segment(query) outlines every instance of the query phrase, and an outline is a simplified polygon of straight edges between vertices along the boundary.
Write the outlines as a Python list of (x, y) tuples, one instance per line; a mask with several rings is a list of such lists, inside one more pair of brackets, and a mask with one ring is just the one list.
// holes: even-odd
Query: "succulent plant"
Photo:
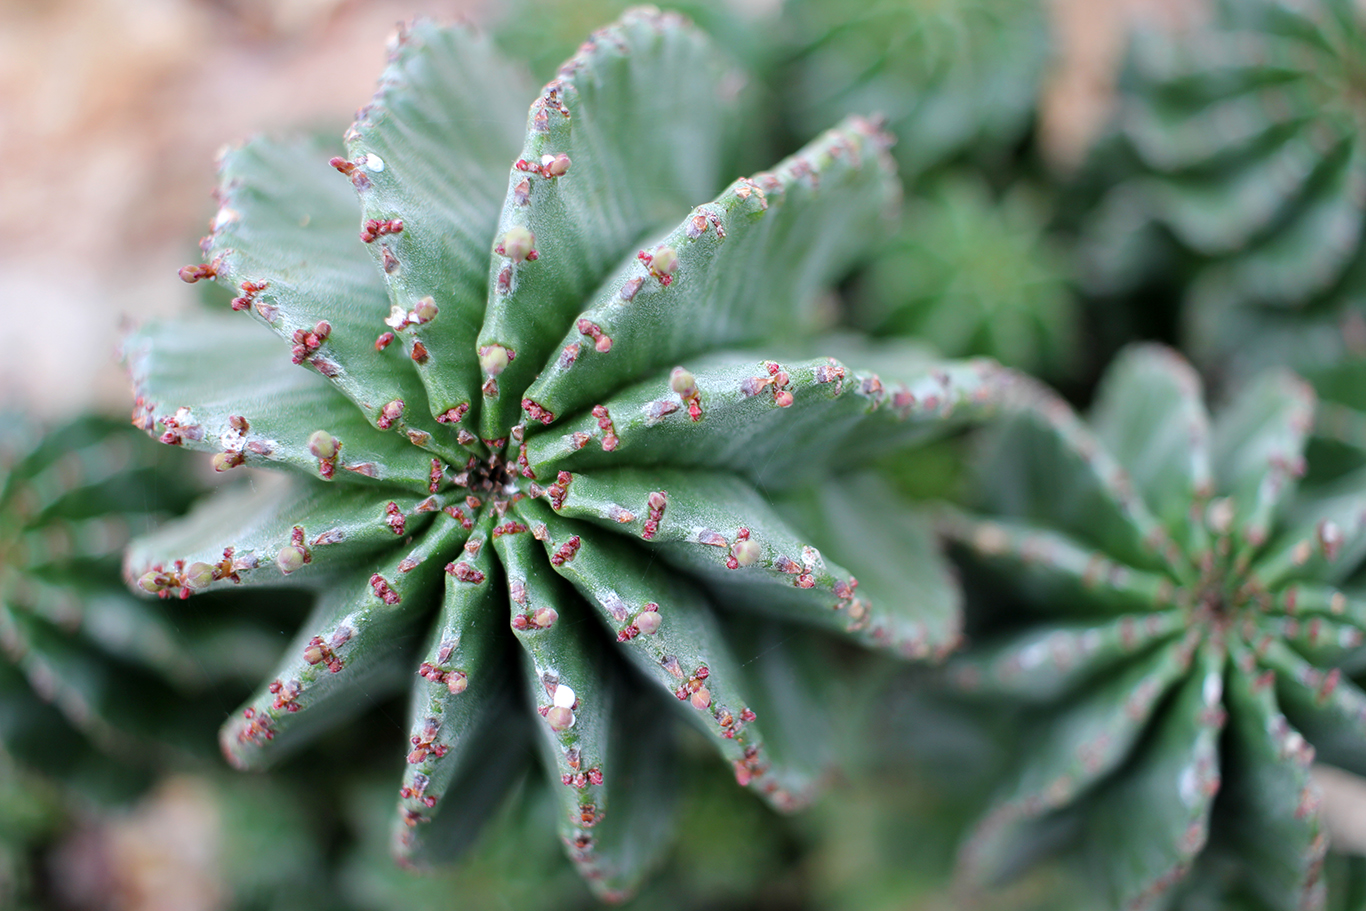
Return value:
[[(246, 616), (170, 617), (165, 609), (127, 593), (120, 574), (120, 554), (132, 535), (148, 532), (156, 521), (181, 513), (204, 487), (188, 472), (163, 477), (169, 454), (121, 421), (84, 416), (44, 432), (22, 418), (7, 419), (0, 454), (0, 746), (24, 764), (58, 780), (104, 796), (126, 794), (153, 765), (191, 749), (196, 734), (211, 731), (217, 722), (215, 709), (189, 701), (257, 669), (249, 657), (268, 634)], [(243, 655), (225, 654), (219, 647), (227, 642), (242, 649)]]
[(1008, 870), (1066, 822), (1085, 825), (1083, 853), (1106, 880), (1116, 907), (1161, 907), (1189, 875), (1198, 884), (1222, 863), (1236, 863), (1243, 891), (1270, 908), (1323, 907), (1321, 872), (1328, 844), (1309, 767), (1314, 757), (1359, 772), (1366, 770), (1366, 694), (1350, 677), (1361, 671), (1366, 618), (1356, 580), (1366, 549), (1366, 478), (1359, 471), (1318, 487), (1300, 484), (1316, 400), (1308, 383), (1280, 369), (1250, 382), (1211, 419), (1196, 372), (1173, 351), (1150, 345), (1128, 349), (1104, 376), (1088, 422), (1042, 387), (1020, 395), (1015, 412), (992, 431), (979, 476), (986, 514), (946, 513), (944, 531), (976, 559), (1007, 571), (1017, 598), (984, 598), (967, 622), (978, 645), (955, 661), (948, 674), (957, 686), (1028, 714), (1017, 770), (964, 847), (964, 869), (988, 878)]
[(1100, 209), (1090, 239), (1099, 283), (1119, 287), (1152, 271), (1143, 229), (1183, 254), (1190, 284), (1185, 303), (1186, 344), (1199, 361), (1246, 377), (1271, 364), (1288, 364), (1297, 369), (1366, 350), (1366, 323), (1363, 319), (1363, 227), (1366, 223), (1366, 164), (1358, 67), (1364, 47), (1362, 10), (1350, 0), (1285, 3), (1272, 0), (1220, 0), (1206, 25), (1175, 35), (1151, 35), (1135, 43), (1117, 128), (1131, 168)]
[[(146, 325), (124, 349), (138, 395), (135, 420), (165, 443), (212, 452), (217, 469), (264, 464), (293, 470), (278, 483), (225, 488), (190, 515), (133, 544), (124, 565), (129, 582), (165, 597), (240, 585), (291, 585), (318, 592), (318, 603), (274, 674), (220, 733), (224, 754), (240, 768), (262, 767), (395, 688), (412, 688), (412, 723), (394, 846), (400, 858), (417, 863), (458, 855), (526, 765), (534, 743), (555, 794), (559, 832), (570, 856), (600, 894), (619, 898), (642, 877), (671, 835), (671, 721), (662, 698), (707, 735), (744, 783), (784, 810), (799, 805), (823, 779), (831, 744), (813, 735), (830, 711), (832, 664), (808, 663), (771, 624), (734, 620), (731, 610), (768, 612), (914, 658), (940, 656), (958, 637), (957, 595), (925, 526), (889, 507), (875, 478), (849, 473), (871, 452), (924, 438), (991, 412), (1012, 378), (988, 362), (936, 362), (911, 345), (811, 337), (813, 299), (874, 243), (898, 191), (885, 133), (861, 117), (846, 121), (770, 171), (723, 186), (728, 153), (742, 134), (737, 72), (681, 17), (644, 8), (593, 35), (538, 95), (472, 31), (420, 23), (401, 32), (378, 91), (330, 162), (319, 145), (256, 140), (225, 154), (205, 263), (181, 270), (187, 280), (211, 279), (241, 289), (228, 314)], [(535, 97), (524, 125), (517, 97)]]
[(962, 0), (958, 2), (911, 2), (884, 0), (853, 6), (833, 0), (788, 0), (784, 7), (796, 48), (790, 86), (780, 93), (797, 125), (810, 131), (850, 112), (877, 111), (888, 116), (890, 128), (901, 140), (896, 153), (908, 181), (954, 158), (970, 158), (993, 163), (1008, 157), (1030, 129), (1048, 55), (1048, 28), (1044, 7), (1038, 0)]
[(1055, 375), (1066, 373), (1076, 360), (1076, 309), (1068, 283), (1068, 270), (1062, 252), (1044, 234), (1044, 219), (1036, 200), (1021, 186), (996, 203), (982, 182), (963, 177), (942, 180), (927, 190), (926, 197), (908, 204), (902, 230), (864, 271), (852, 295), (853, 321), (874, 333), (923, 338), (950, 356), (986, 355), (1014, 368)]

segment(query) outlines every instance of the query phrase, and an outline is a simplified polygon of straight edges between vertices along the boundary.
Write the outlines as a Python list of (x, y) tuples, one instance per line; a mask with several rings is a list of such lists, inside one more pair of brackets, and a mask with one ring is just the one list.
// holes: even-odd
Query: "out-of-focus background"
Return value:
[(171, 312), (185, 305), (193, 292), (175, 278), (178, 266), (199, 259), (195, 243), (211, 213), (215, 150), (255, 132), (314, 128), (341, 131), (369, 96), (385, 58), (384, 39), (398, 21), (416, 15), (480, 17), (476, 0), (6, 0), (0, 4), (0, 241), (0, 386), (5, 404), (50, 416), (72, 413), (91, 402), (120, 410), (130, 395), (114, 356), (121, 320)]
[[(300, 129), (341, 130), (369, 96), (384, 59), (384, 39), (396, 22), (419, 14), (489, 23), (499, 17), (501, 5), (480, 0), (0, 0), (0, 352), (0, 404), (51, 417), (70, 414), (92, 403), (120, 412), (130, 395), (115, 356), (121, 321), (176, 311), (195, 293), (174, 278), (178, 266), (199, 259), (195, 243), (212, 211), (213, 159), (217, 149), (255, 132)], [(1134, 23), (1179, 28), (1199, 12), (1194, 0), (1052, 0), (1050, 7), (1055, 48), (1040, 123), (1043, 147), (1058, 168), (1074, 167), (1106, 114), (1126, 33)], [(623, 3), (582, 3), (586, 28), (611, 16)], [(772, 14), (778, 0), (733, 0), (742, 15), (751, 18)], [(537, 5), (521, 4), (518, 14), (534, 30)]]

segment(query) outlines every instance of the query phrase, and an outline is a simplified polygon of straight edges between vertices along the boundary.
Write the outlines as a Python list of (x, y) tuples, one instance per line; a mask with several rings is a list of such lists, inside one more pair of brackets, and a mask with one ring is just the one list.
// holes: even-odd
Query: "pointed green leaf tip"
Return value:
[(1123, 908), (1160, 907), (1184, 881), (1201, 890), (1228, 875), (1205, 847), (1211, 844), (1272, 907), (1322, 907), (1323, 826), (1307, 768), (1315, 747), (1322, 760), (1366, 771), (1366, 694), (1348, 677), (1366, 633), (1357, 599), (1335, 587), (1359, 569), (1366, 552), (1361, 516), (1366, 504), (1366, 475), (1348, 475), (1326, 490), (1301, 484), (1315, 402), (1305, 382), (1283, 371), (1264, 374), (1211, 417), (1197, 373), (1173, 351), (1142, 345), (1123, 352), (1103, 379), (1089, 422), (1038, 390), (1011, 402), (1012, 414), (991, 432), (983, 464), (981, 515), (946, 514), (940, 528), (974, 560), (1004, 571), (1029, 610), (980, 622), (977, 647), (954, 660), (948, 677), (959, 689), (1007, 698), (996, 709), (1031, 704), (1016, 772), (964, 846), (964, 872), (987, 879), (1001, 874), (1038, 833), (1043, 818), (1062, 812), (1088, 834), (1078, 847), (1108, 886), (1110, 901)]
[[(192, 277), (253, 283), (233, 312), (143, 328), (125, 346), (139, 397), (137, 423), (165, 442), (211, 452), (220, 471), (251, 463), (292, 470), (289, 483), (225, 487), (187, 517), (134, 542), (125, 561), (129, 581), (165, 598), (243, 584), (282, 584), (318, 593), (313, 613), (254, 697), (221, 730), (222, 750), (239, 767), (264, 767), (388, 692), (410, 687), (413, 705), (394, 847), (403, 860), (429, 864), (457, 857), (520, 779), (521, 764), (503, 759), (535, 744), (567, 853), (602, 897), (623, 898), (657, 862), (674, 827), (674, 719), (702, 730), (737, 779), (783, 811), (804, 805), (832, 775), (831, 752), (804, 739), (840, 708), (839, 663), (810, 664), (789, 653), (787, 624), (802, 623), (913, 659), (942, 657), (960, 638), (959, 594), (923, 522), (898, 515), (885, 489), (866, 477), (828, 481), (877, 451), (922, 440), (991, 415), (1009, 400), (1019, 379), (989, 362), (936, 361), (914, 346), (812, 335), (815, 301), (875, 246), (900, 195), (884, 132), (871, 120), (853, 116), (770, 170), (726, 185), (744, 78), (682, 17), (641, 8), (593, 35), (538, 97), (470, 30), (418, 24), (402, 32), (378, 93), (348, 133), (345, 157), (257, 139), (224, 160), (223, 214)], [(782, 609), (761, 647), (733, 636), (735, 611)], [(782, 683), (800, 665), (801, 686)]]

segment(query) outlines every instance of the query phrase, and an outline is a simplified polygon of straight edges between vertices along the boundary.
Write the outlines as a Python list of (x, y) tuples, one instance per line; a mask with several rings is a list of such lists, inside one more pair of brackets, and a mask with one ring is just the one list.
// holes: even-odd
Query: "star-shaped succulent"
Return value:
[(1366, 273), (1362, 254), (1366, 215), (1366, 69), (1366, 20), (1354, 0), (1219, 0), (1206, 23), (1175, 35), (1150, 34), (1136, 43), (1124, 85), (1117, 133), (1132, 165), (1099, 212), (1091, 237), (1093, 260), (1107, 285), (1145, 279), (1151, 271), (1135, 241), (1145, 227), (1160, 226), (1163, 242), (1174, 242), (1192, 282), (1184, 304), (1188, 346), (1199, 361), (1247, 376), (1266, 365), (1287, 363), (1299, 370), (1366, 349)]
[(1116, 908), (1162, 907), (1185, 877), (1209, 873), (1216, 858), (1234, 858), (1245, 890), (1270, 908), (1321, 908), (1326, 835), (1309, 766), (1315, 756), (1357, 771), (1366, 770), (1366, 694), (1349, 676), (1360, 670), (1366, 608), (1355, 582), (1366, 548), (1366, 477), (1352, 473), (1318, 489), (1300, 484), (1316, 398), (1306, 382), (1285, 371), (1265, 373), (1210, 418), (1197, 374), (1177, 354), (1155, 345), (1127, 349), (1103, 379), (1089, 422), (1042, 388), (1020, 397), (1018, 412), (995, 429), (980, 477), (987, 514), (952, 513), (943, 524), (949, 535), (979, 560), (1007, 569), (1021, 603), (984, 606), (968, 626), (978, 645), (955, 662), (949, 675), (959, 686), (1029, 712), (1018, 771), (965, 846), (965, 866), (989, 876), (1011, 867), (1051, 822), (1080, 820), (1082, 851), (1109, 883)]
[(415, 862), (457, 854), (521, 773), (533, 741), (560, 803), (560, 832), (570, 855), (604, 896), (627, 892), (668, 842), (672, 704), (712, 739), (737, 776), (782, 809), (800, 805), (825, 773), (826, 745), (809, 735), (831, 711), (822, 679), (835, 669), (799, 666), (780, 633), (744, 638), (727, 612), (753, 610), (828, 629), (911, 658), (942, 655), (958, 639), (958, 596), (924, 528), (894, 507), (876, 480), (846, 474), (872, 451), (905, 444), (991, 412), (1011, 377), (988, 362), (935, 362), (908, 344), (877, 348), (830, 336), (812, 338), (814, 300), (884, 232), (899, 191), (883, 132), (868, 119), (849, 119), (770, 171), (724, 185), (729, 151), (742, 136), (741, 76), (681, 17), (638, 9), (590, 38), (538, 96), (470, 30), (418, 24), (402, 32), (374, 100), (346, 134), (346, 153), (332, 158), (318, 145), (258, 140), (226, 153), (206, 261), (181, 273), (234, 286), (233, 313), (148, 325), (128, 340), (125, 354), (139, 395), (135, 421), (166, 443), (210, 451), (218, 469), (267, 464), (294, 470), (292, 478), (225, 489), (187, 518), (133, 545), (126, 564), (129, 581), (167, 597), (238, 584), (299, 585), (318, 592), (316, 607), (272, 677), (222, 731), (224, 753), (239, 767), (261, 767), (395, 687), (412, 688), (412, 722), (395, 849)]
[(1065, 374), (1077, 359), (1076, 316), (1066, 260), (1044, 232), (1044, 213), (1025, 185), (1018, 186), (997, 203), (982, 182), (958, 176), (941, 181), (928, 191), (925, 199), (908, 203), (903, 226), (884, 252), (866, 268), (852, 295), (853, 320), (871, 332), (924, 338), (948, 355), (988, 355), (1013, 368), (1056, 375)]

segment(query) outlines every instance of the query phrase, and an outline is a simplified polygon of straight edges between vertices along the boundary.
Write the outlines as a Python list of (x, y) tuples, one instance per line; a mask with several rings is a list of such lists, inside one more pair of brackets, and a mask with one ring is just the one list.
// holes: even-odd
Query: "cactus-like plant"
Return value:
[(888, 116), (890, 129), (902, 140), (895, 151), (908, 181), (954, 158), (970, 158), (994, 164), (1009, 156), (1031, 127), (1048, 56), (1048, 26), (1043, 5), (1037, 0), (970, 0), (924, 3), (884, 0), (852, 6), (835, 0), (787, 0), (784, 9), (796, 49), (789, 87), (780, 92), (793, 120), (804, 130), (814, 130), (846, 113), (877, 110)]
[(1366, 226), (1366, 164), (1359, 62), (1366, 44), (1361, 7), (1350, 0), (1316, 0), (1295, 4), (1264, 0), (1220, 0), (1206, 25), (1175, 35), (1149, 35), (1134, 45), (1117, 131), (1133, 167), (1098, 212), (1090, 241), (1100, 284), (1116, 287), (1148, 277), (1152, 244), (1137, 243), (1145, 226), (1161, 228), (1150, 235), (1181, 252), (1189, 282), (1184, 313), (1186, 344), (1199, 361), (1245, 377), (1270, 363), (1305, 368), (1366, 349), (1366, 323), (1363, 319), (1363, 230)]
[(966, 177), (941, 181), (928, 191), (925, 199), (908, 204), (903, 227), (882, 254), (865, 269), (850, 299), (854, 322), (874, 333), (922, 337), (950, 356), (985, 355), (1013, 368), (1054, 375), (1065, 374), (1076, 362), (1076, 311), (1063, 255), (1044, 234), (1043, 216), (1035, 199), (1021, 186), (997, 204), (982, 183)]
[(1352, 581), (1366, 552), (1366, 479), (1356, 472), (1321, 488), (1300, 483), (1316, 400), (1308, 383), (1282, 370), (1263, 374), (1211, 419), (1194, 369), (1167, 348), (1128, 348), (1104, 378), (1088, 423), (1044, 389), (1021, 397), (1019, 411), (994, 430), (981, 475), (987, 515), (948, 514), (945, 531), (978, 559), (1008, 569), (1022, 601), (983, 609), (968, 626), (981, 645), (959, 658), (949, 674), (958, 685), (1032, 712), (1018, 771), (964, 848), (967, 869), (988, 874), (1008, 867), (1041, 821), (1083, 820), (1093, 869), (1104, 871), (1119, 907), (1158, 907), (1193, 870), (1197, 879), (1231, 857), (1239, 864), (1242, 890), (1273, 908), (1322, 907), (1321, 870), (1328, 845), (1309, 768), (1314, 756), (1359, 772), (1366, 770), (1366, 693), (1349, 678), (1362, 669), (1366, 607)]
[[(221, 747), (236, 766), (261, 767), (394, 687), (412, 687), (411, 739), (394, 840), (399, 857), (418, 862), (458, 853), (538, 747), (558, 805), (559, 830), (571, 857), (602, 895), (628, 892), (667, 843), (671, 799), (668, 701), (706, 733), (744, 783), (784, 810), (802, 803), (825, 772), (828, 664), (804, 663), (779, 632), (730, 619), (731, 609), (766, 611), (910, 657), (940, 655), (957, 640), (957, 596), (923, 527), (886, 507), (884, 491), (869, 477), (832, 477), (877, 449), (909, 442), (991, 411), (1008, 377), (988, 362), (932, 362), (908, 344), (877, 348), (832, 338), (806, 341), (813, 298), (875, 242), (898, 190), (884, 132), (854, 117), (767, 172), (723, 186), (728, 150), (740, 134), (737, 73), (680, 16), (638, 9), (592, 37), (538, 96), (470, 30), (418, 24), (401, 32), (376, 96), (346, 135), (346, 153), (330, 160), (320, 146), (258, 140), (226, 153), (205, 263), (181, 272), (240, 288), (230, 314), (147, 325), (128, 340), (125, 353), (138, 393), (135, 421), (166, 443), (213, 452), (216, 468), (266, 464), (294, 470), (282, 484), (231, 488), (129, 549), (127, 579), (163, 597), (240, 584), (295, 584), (319, 591), (318, 604), (270, 680), (222, 730)], [(525, 122), (517, 98), (535, 97)]]
[[(26, 420), (10, 417), (0, 441), (0, 702), (0, 746), (20, 761), (51, 776), (81, 784), (106, 796), (123, 792), (140, 776), (126, 774), (178, 754), (217, 723), (213, 708), (198, 708), (181, 698), (255, 670), (249, 656), (269, 635), (245, 618), (230, 615), (170, 619), (163, 608), (127, 593), (120, 577), (120, 557), (131, 536), (147, 532), (158, 521), (183, 512), (203, 487), (188, 473), (164, 476), (169, 454), (123, 423), (95, 416), (75, 419), (44, 433)], [(225, 655), (218, 646), (228, 641), (240, 647), (245, 656)]]

